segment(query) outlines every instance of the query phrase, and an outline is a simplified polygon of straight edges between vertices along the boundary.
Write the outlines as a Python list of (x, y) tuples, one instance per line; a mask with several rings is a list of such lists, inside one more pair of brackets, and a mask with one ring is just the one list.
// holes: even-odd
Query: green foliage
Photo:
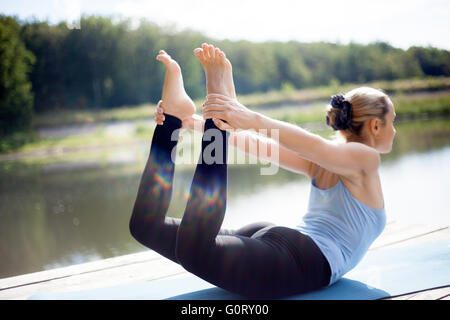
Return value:
[[(450, 76), (450, 55), (449, 51), (432, 48), (413, 47), (408, 50), (397, 49), (384, 42), (377, 42), (366, 45), (352, 43), (345, 45), (321, 42), (315, 43), (277, 42), (254, 43), (247, 41), (237, 41), (209, 39), (200, 33), (190, 30), (178, 32), (166, 27), (161, 27), (144, 19), (134, 28), (129, 18), (116, 21), (112, 17), (81, 16), (80, 29), (69, 29), (65, 23), (50, 26), (47, 22), (31, 21), (20, 24), (15, 22), (15, 33), (18, 29), (27, 48), (36, 56), (36, 63), (30, 75), (34, 97), (34, 108), (37, 113), (62, 109), (106, 109), (148, 103), (156, 103), (160, 98), (164, 77), (164, 67), (155, 58), (161, 48), (165, 50), (181, 65), (187, 93), (195, 100), (205, 96), (204, 73), (200, 64), (192, 53), (193, 49), (200, 46), (202, 42), (210, 42), (224, 50), (232, 63), (236, 89), (239, 95), (278, 90), (288, 94), (294, 90), (322, 86), (338, 87), (344, 84), (432, 76)], [(27, 91), (24, 80), (12, 86), (17, 91)], [(18, 49), (7, 42), (2, 42), (2, 47), (9, 52)], [(17, 67), (19, 71), (25, 74), (25, 67)], [(26, 54), (28, 61), (32, 60), (31, 55)], [(14, 22), (16, 18), (7, 18)]]
[(408, 49), (408, 53), (415, 58), (418, 63), (425, 74), (432, 76), (436, 76), (444, 74), (448, 74), (450, 71), (450, 52), (446, 50), (442, 50), (435, 48), (431, 47), (425, 48), (415, 46)]
[(31, 84), (28, 78), (28, 73), (35, 58), (31, 52), (27, 50), (20, 36), (20, 26), (17, 21), (13, 18), (0, 15), (0, 137), (2, 140), (6, 137), (22, 131), (26, 131), (30, 128), (32, 117), (33, 96), (31, 92)]
[(295, 92), (295, 88), (292, 84), (292, 83), (286, 81), (282, 83), (281, 88), (281, 92), (285, 94), (290, 94), (294, 92)]

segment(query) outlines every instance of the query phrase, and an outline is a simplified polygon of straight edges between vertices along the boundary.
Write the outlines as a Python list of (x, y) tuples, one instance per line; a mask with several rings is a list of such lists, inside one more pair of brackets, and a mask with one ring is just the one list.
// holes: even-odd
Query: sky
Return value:
[(17, 0), (0, 0), (0, 14), (16, 15), (21, 19), (28, 19), (34, 16), (40, 20), (48, 20), (51, 24), (66, 20), (73, 27), (78, 27), (80, 14), (90, 14), (130, 18), (137, 22), (141, 17), (163, 26), (172, 26), (177, 30), (190, 29), (197, 30), (210, 37), (220, 40), (224, 39), (239, 40), (243, 39), (258, 42), (273, 40), (280, 41), (318, 42), (322, 41), (346, 44), (350, 42), (365, 44), (377, 41), (385, 41), (396, 47), (406, 49), (414, 45), (435, 47), (450, 50), (450, 0), (380, 0), (374, 1), (352, 0), (312, 0), (308, 1), (294, 0), (184, 0)]

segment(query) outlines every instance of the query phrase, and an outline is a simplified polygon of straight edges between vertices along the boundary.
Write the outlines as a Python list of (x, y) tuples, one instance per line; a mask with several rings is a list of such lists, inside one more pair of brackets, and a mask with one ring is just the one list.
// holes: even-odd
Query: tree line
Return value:
[(204, 74), (200, 64), (193, 54), (193, 49), (200, 46), (202, 42), (212, 43), (225, 51), (232, 64), (237, 93), (243, 94), (288, 88), (297, 89), (321, 85), (379, 80), (390, 80), (415, 77), (450, 75), (450, 51), (430, 47), (411, 47), (406, 50), (396, 48), (385, 42), (376, 42), (366, 45), (351, 43), (346, 45), (330, 43), (271, 42), (257, 43), (246, 41), (214, 40), (192, 30), (177, 31), (142, 19), (136, 27), (129, 18), (116, 21), (114, 17), (90, 16), (81, 16), (79, 29), (70, 29), (64, 21), (54, 26), (45, 21), (21, 21), (15, 17), (0, 15), (0, 125), (2, 136), (30, 122), (31, 113), (65, 109), (80, 109), (111, 108), (159, 101), (164, 77), (164, 67), (155, 58), (160, 49), (166, 50), (181, 66), (187, 93), (194, 99), (205, 96)]

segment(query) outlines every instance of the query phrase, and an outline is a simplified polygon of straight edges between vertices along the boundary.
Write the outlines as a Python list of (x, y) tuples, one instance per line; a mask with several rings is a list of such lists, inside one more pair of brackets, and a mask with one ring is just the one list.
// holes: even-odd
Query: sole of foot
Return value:
[(165, 114), (173, 115), (181, 120), (184, 120), (190, 117), (195, 113), (196, 107), (192, 100), (185, 91), (181, 69), (178, 63), (162, 49), (157, 56), (156, 59), (164, 64), (166, 70), (162, 96), (162, 102), (161, 106), (164, 110)]
[(219, 93), (234, 98), (236, 98), (234, 83), (232, 73), (232, 66), (230, 62), (223, 51), (210, 45), (203, 43), (201, 48), (194, 49), (194, 55), (198, 58), (204, 69), (206, 77), (207, 89), (207, 93)]

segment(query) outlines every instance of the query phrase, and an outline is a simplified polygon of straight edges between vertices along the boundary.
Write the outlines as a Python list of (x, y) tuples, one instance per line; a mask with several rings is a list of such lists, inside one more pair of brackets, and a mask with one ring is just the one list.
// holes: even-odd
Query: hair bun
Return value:
[(346, 100), (344, 96), (340, 94), (331, 96), (330, 105), (335, 108), (338, 109), (336, 113), (334, 124), (330, 124), (330, 120), (328, 116), (326, 117), (327, 125), (329, 125), (335, 130), (344, 130), (350, 128), (351, 124), (352, 116), (352, 106), (350, 102)]

